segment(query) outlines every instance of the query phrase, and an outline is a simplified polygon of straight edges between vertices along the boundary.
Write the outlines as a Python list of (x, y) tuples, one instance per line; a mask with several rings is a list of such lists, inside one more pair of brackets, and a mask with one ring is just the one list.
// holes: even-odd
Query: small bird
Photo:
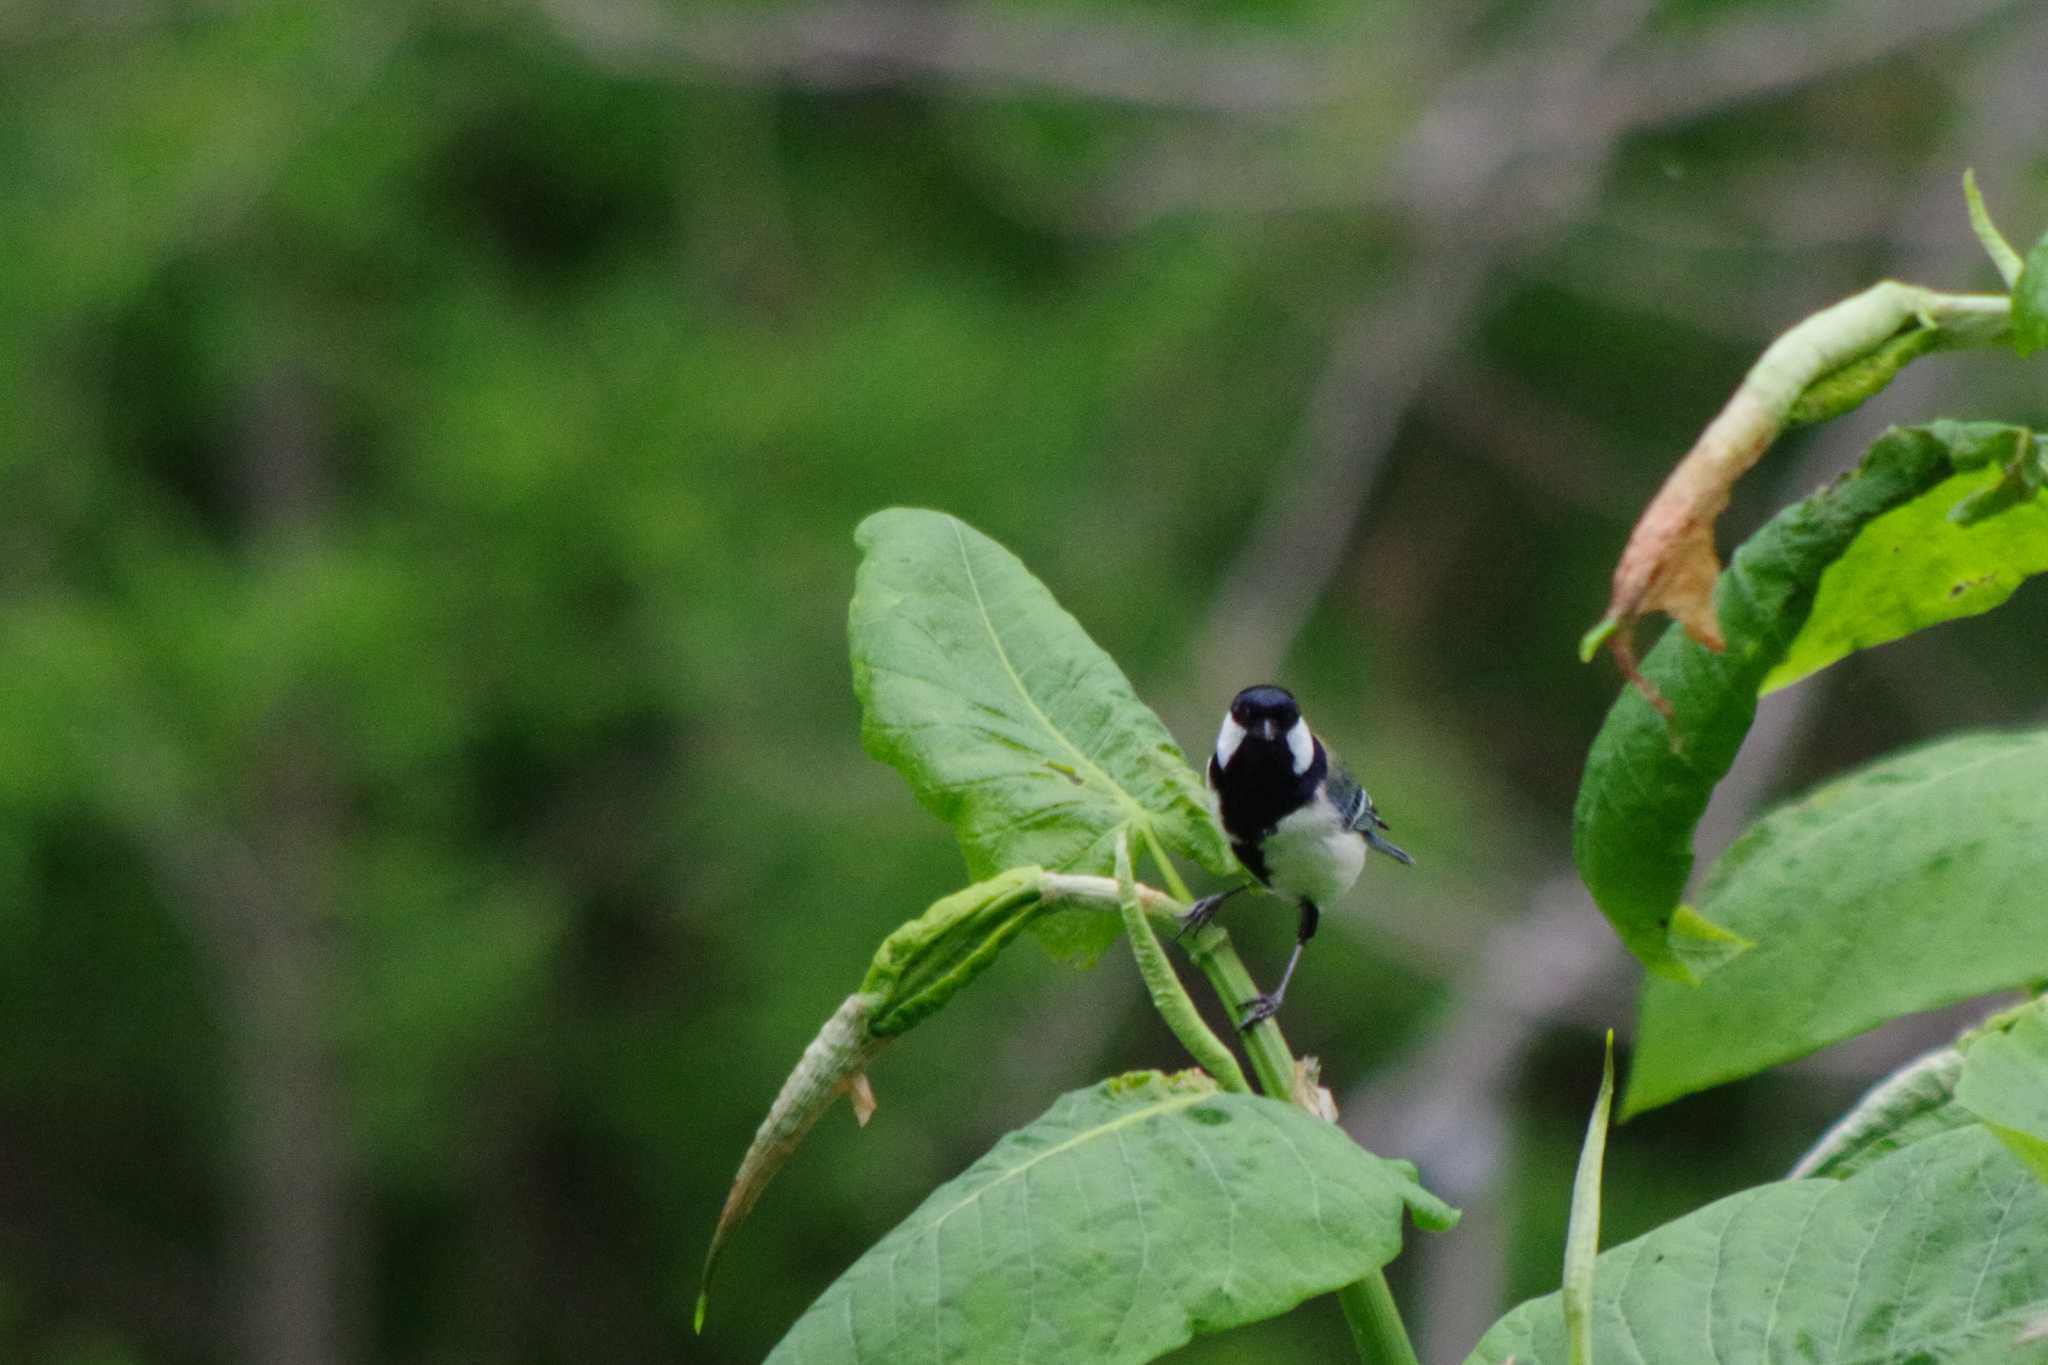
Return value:
[[(1270, 1017), (1279, 1009), (1304, 948), (1317, 929), (1321, 905), (1353, 886), (1371, 848), (1412, 866), (1413, 857), (1381, 835), (1387, 827), (1364, 788), (1336, 762), (1306, 724), (1294, 696), (1280, 687), (1262, 684), (1239, 691), (1225, 715), (1207, 771), (1207, 783), (1216, 798), (1220, 822), (1240, 863), (1262, 886), (1297, 903), (1300, 914), (1297, 942), (1277, 989), (1245, 1003), (1241, 1030)], [(1242, 884), (1196, 902), (1182, 919), (1181, 934), (1208, 924), (1224, 901), (1246, 887)]]

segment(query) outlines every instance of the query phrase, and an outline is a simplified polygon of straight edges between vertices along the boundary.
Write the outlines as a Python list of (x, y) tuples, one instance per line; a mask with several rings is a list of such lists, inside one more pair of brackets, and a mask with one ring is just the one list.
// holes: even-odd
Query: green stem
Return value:
[(1207, 1025), (1181, 982), (1146, 918), (1132, 867), (1128, 835), (1120, 832), (1117, 840), (1115, 862), (1119, 894), (1119, 906), (1128, 939), (1155, 1008), (1196, 1061), (1226, 1092), (1249, 1093), (1250, 1087), (1233, 1053)]
[(1368, 1277), (1339, 1289), (1337, 1295), (1360, 1359), (1378, 1365), (1420, 1365), (1389, 1287), (1382, 1273), (1375, 1272)]
[(2023, 260), (1994, 225), (1976, 182), (1973, 169), (1966, 169), (1963, 179), (1964, 190), (1971, 227), (2010, 290), (2016, 287), (2024, 266)]
[[(1210, 924), (1196, 933), (1189, 945), (1190, 955), (1207, 977), (1241, 1035), (1262, 1091), (1271, 1097), (1283, 1098), (1313, 1113), (1312, 1096), (1298, 1089), (1295, 1060), (1276, 1022), (1269, 1018), (1247, 1031), (1242, 1031), (1243, 1006), (1257, 994), (1256, 986), (1221, 926)], [(1383, 1272), (1377, 1270), (1336, 1292), (1360, 1358), (1367, 1365), (1419, 1365), (1417, 1357)], [(1192, 896), (1148, 823), (1142, 827), (1150, 854), (1167, 886), (1184, 905), (1192, 902)]]

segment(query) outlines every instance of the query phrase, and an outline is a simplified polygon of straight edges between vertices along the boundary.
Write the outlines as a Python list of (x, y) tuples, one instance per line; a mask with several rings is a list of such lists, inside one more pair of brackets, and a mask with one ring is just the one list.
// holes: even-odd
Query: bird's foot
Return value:
[(1191, 932), (1197, 931), (1209, 924), (1230, 893), (1220, 893), (1204, 897), (1193, 903), (1189, 910), (1179, 917), (1179, 928), (1175, 936), (1176, 943)]
[(1260, 994), (1242, 1004), (1243, 1015), (1239, 1025), (1239, 1033), (1247, 1033), (1257, 1024), (1273, 1017), (1279, 1009), (1284, 999), (1282, 991), (1269, 994)]

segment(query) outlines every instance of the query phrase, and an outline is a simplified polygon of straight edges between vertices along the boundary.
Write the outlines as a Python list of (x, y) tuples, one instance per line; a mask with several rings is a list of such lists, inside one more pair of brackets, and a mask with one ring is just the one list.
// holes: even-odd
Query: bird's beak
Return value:
[(1253, 732), (1259, 739), (1270, 742), (1278, 738), (1277, 723), (1270, 717), (1264, 717), (1257, 721)]

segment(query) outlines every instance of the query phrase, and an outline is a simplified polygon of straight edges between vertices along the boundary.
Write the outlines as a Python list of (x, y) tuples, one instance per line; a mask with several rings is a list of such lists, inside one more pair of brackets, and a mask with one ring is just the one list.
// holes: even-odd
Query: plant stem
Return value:
[(1250, 1087), (1234, 1055), (1201, 1017), (1146, 918), (1133, 871), (1127, 832), (1118, 834), (1115, 859), (1121, 913), (1129, 942), (1155, 1008), (1201, 1067), (1226, 1091), (1249, 1093)]
[[(1367, 1365), (1419, 1365), (1417, 1357), (1383, 1272), (1377, 1270), (1336, 1292), (1360, 1358)], [(1190, 955), (1209, 980), (1234, 1024), (1240, 1024), (1244, 1006), (1257, 992), (1253, 980), (1221, 927), (1212, 924), (1198, 931), (1189, 947)], [(1316, 1113), (1312, 1095), (1298, 1087), (1295, 1060), (1276, 1022), (1268, 1018), (1241, 1035), (1262, 1091)], [(1148, 824), (1143, 827), (1149, 852), (1168, 886), (1184, 905), (1192, 901), (1191, 894)]]
[(1360, 1359), (1378, 1365), (1420, 1365), (1383, 1273), (1375, 1272), (1368, 1277), (1339, 1289), (1336, 1296), (1343, 1311)]

